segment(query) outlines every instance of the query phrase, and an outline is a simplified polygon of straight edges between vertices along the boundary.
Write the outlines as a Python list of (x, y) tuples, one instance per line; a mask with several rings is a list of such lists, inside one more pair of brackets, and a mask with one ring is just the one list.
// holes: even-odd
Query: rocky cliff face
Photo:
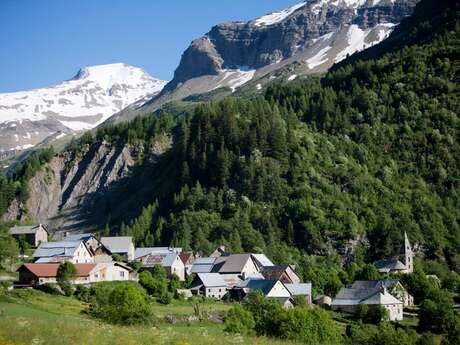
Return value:
[[(365, 45), (369, 46), (380, 41), (385, 37), (392, 25), (399, 23), (403, 17), (410, 15), (416, 3), (414, 0), (311, 0), (281, 11), (264, 16), (249, 22), (233, 22), (216, 25), (203, 37), (194, 40), (189, 48), (184, 52), (180, 64), (175, 73), (174, 79), (167, 85), (166, 89), (170, 90), (191, 79), (208, 75), (218, 75), (227, 70), (258, 70), (264, 67), (275, 65), (296, 55), (300, 58), (308, 55), (308, 50), (323, 36), (336, 34), (348, 27), (354, 25), (360, 30), (366, 32), (380, 25), (382, 29), (381, 33), (360, 42), (345, 42), (343, 49), (354, 46), (348, 53), (363, 49)], [(327, 63), (322, 64), (321, 68), (310, 68), (317, 72), (326, 70), (337, 60), (330, 56)]]
[(22, 205), (15, 199), (3, 219), (20, 219), (28, 216), (34, 221), (49, 225), (52, 230), (58, 229), (64, 231), (102, 229), (108, 217), (116, 217), (122, 215), (129, 218), (131, 211), (134, 217), (137, 213), (139, 205), (143, 204), (140, 199), (149, 193), (148, 188), (131, 189), (132, 177), (141, 169), (143, 174), (155, 168), (157, 158), (171, 147), (172, 143), (170, 136), (164, 136), (158, 141), (153, 149), (153, 155), (141, 166), (135, 165), (140, 153), (139, 149), (125, 146), (116, 146), (106, 143), (97, 143), (87, 148), (82, 152), (75, 155), (68, 152), (58, 155), (48, 164), (41, 169), (29, 182), (30, 195), (25, 205)]

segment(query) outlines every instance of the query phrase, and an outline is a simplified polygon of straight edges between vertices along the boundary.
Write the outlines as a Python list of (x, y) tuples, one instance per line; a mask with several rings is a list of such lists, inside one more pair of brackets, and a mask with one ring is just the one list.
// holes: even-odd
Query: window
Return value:
[(123, 271), (119, 271), (120, 277), (124, 277), (125, 276), (125, 272)]

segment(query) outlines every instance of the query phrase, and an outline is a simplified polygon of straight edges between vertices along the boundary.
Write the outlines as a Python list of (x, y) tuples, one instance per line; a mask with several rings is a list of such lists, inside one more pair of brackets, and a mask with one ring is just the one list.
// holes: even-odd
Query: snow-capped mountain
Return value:
[(141, 105), (143, 100), (150, 98), (162, 90), (166, 82), (152, 77), (142, 69), (120, 63), (101, 65), (82, 68), (75, 77), (54, 86), (26, 91), (0, 94), (0, 152), (23, 150), (32, 147), (46, 139), (52, 137), (58, 138), (74, 131), (85, 130), (93, 128), (132, 103), (137, 102)]
[(165, 88), (163, 93), (174, 90), (183, 96), (210, 91), (218, 87), (227, 86), (234, 90), (250, 80), (261, 76), (295, 61), (307, 64), (307, 73), (323, 72), (347, 56), (376, 44), (386, 38), (401, 19), (411, 14), (417, 0), (308, 0), (278, 12), (272, 13), (247, 22), (232, 22), (216, 25), (204, 36), (193, 41), (189, 48), (184, 52), (180, 63), (175, 72), (174, 78)]

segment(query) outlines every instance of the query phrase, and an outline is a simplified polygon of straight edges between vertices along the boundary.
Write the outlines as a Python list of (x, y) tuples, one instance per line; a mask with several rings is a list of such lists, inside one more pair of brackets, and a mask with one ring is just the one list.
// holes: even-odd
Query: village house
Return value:
[(173, 274), (178, 277), (180, 281), (185, 281), (185, 266), (176, 250), (159, 250), (156, 248), (137, 248), (135, 255), (135, 260), (141, 262), (143, 268), (152, 268), (157, 265), (162, 266), (167, 272), (170, 278)]
[(260, 273), (267, 279), (281, 280), (284, 283), (292, 284), (296, 284), (300, 283), (300, 279), (294, 271), (290, 265), (274, 265), (272, 266), (265, 266), (261, 268)]
[(92, 234), (66, 234), (63, 241), (71, 242), (75, 242), (82, 241), (86, 246), (91, 253), (94, 258), (94, 263), (113, 262), (112, 254), (108, 248), (99, 240)]
[(403, 320), (403, 302), (399, 300), (391, 294), (388, 291), (384, 286), (380, 285), (373, 288), (354, 288), (348, 287), (342, 288), (332, 302), (331, 307), (334, 310), (350, 313), (355, 313), (359, 305), (367, 305), (370, 307), (382, 306), (387, 310), (390, 321), (396, 321)]
[(38, 248), (34, 251), (33, 256), (35, 263), (52, 263), (68, 261), (75, 264), (84, 263), (94, 263), (94, 258), (93, 256), (86, 246), (83, 241), (75, 241), (71, 242), (64, 241), (50, 242), (41, 243)]
[(289, 292), (292, 298), (296, 297), (300, 297), (305, 298), (306, 301), (308, 305), (312, 305), (312, 284), (310, 283), (285, 283), (284, 285)]
[(192, 294), (204, 296), (208, 298), (214, 298), (219, 300), (223, 298), (227, 293), (227, 285), (221, 275), (217, 273), (198, 273), (191, 284), (190, 287)]
[(103, 245), (109, 249), (112, 254), (117, 254), (121, 256), (124, 260), (131, 261), (134, 259), (135, 251), (134, 243), (133, 242), (133, 238), (129, 236), (122, 236), (120, 237), (102, 237), (100, 241), (101, 241)]
[(404, 307), (409, 307), (414, 305), (414, 298), (408, 292), (400, 282), (399, 280), (393, 279), (385, 279), (387, 280), (373, 281), (356, 281), (348, 287), (355, 289), (365, 289), (369, 290), (376, 289), (383, 287), (392, 295), (402, 302)]
[(377, 269), (380, 273), (397, 273), (406, 274), (414, 272), (414, 253), (411, 246), (406, 231), (404, 234), (404, 244), (401, 256), (403, 261), (402, 263), (398, 257), (393, 258), (380, 260), (375, 262), (374, 264)]
[(212, 272), (221, 274), (223, 279), (226, 281), (228, 287), (231, 288), (233, 287), (243, 280), (249, 277), (258, 277), (260, 274), (251, 254), (234, 254), (227, 256), (217, 257), (212, 268)]
[(253, 279), (249, 278), (241, 282), (232, 289), (232, 295), (235, 299), (240, 300), (244, 299), (250, 292), (259, 291), (263, 293), (265, 297), (272, 298), (277, 300), (285, 307), (292, 307), (293, 305), (291, 301), (291, 294), (286, 287), (281, 281), (277, 280), (257, 279)]
[(48, 236), (49, 234), (47, 230), (41, 223), (37, 225), (25, 226), (15, 226), (9, 229), (9, 234), (13, 237), (19, 242), (19, 241), (23, 240), (27, 243), (32, 247), (36, 248), (42, 243), (48, 242)]
[[(101, 263), (97, 264), (93, 263), (75, 264), (77, 275), (75, 279), (70, 282), (73, 284), (88, 284), (105, 281), (125, 281), (137, 279), (132, 269), (121, 264), (113, 262), (114, 263)], [(33, 263), (31, 264), (23, 264), (17, 271), (19, 274), (19, 285), (28, 286), (35, 286), (47, 283), (57, 283), (57, 274), (60, 264), (54, 263), (41, 264)]]

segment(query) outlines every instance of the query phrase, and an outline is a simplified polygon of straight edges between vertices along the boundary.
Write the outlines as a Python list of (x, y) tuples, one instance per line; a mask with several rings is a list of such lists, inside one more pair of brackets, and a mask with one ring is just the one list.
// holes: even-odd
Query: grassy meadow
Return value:
[[(84, 313), (86, 305), (72, 298), (51, 295), (32, 290), (16, 290), (0, 296), (0, 345), (90, 345), (94, 344), (103, 345), (152, 345), (156, 344), (167, 345), (247, 344), (288, 345), (297, 343), (257, 337), (245, 337), (237, 335), (225, 334), (223, 324), (207, 322), (188, 322), (169, 323), (163, 320), (168, 315), (177, 317), (190, 316), (194, 313), (193, 306), (187, 302), (176, 302), (167, 306), (155, 305), (155, 311), (158, 321), (154, 326), (134, 326), (126, 327), (110, 325), (91, 318)], [(230, 307), (222, 303), (208, 303), (202, 307), (208, 312), (221, 312), (226, 310)]]

